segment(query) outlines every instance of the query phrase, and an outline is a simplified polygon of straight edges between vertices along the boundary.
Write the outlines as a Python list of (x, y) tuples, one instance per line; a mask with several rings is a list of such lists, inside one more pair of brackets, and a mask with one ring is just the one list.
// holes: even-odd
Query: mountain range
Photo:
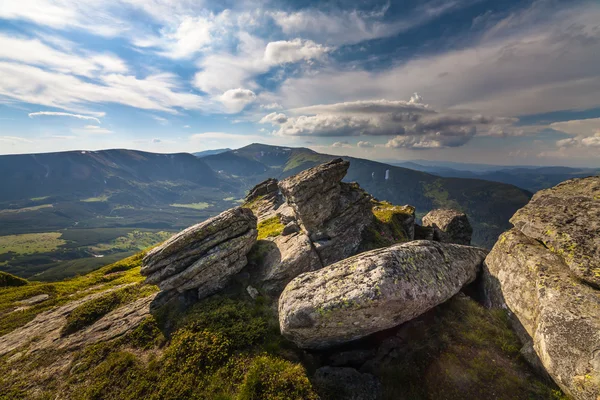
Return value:
[[(262, 180), (272, 177), (281, 179), (337, 157), (306, 149), (253, 144), (236, 150), (223, 149), (215, 154), (158, 154), (129, 150), (79, 151), (39, 154), (0, 156), (0, 240), (9, 240), (14, 251), (0, 253), (0, 269), (26, 277), (35, 275), (37, 279), (53, 279), (92, 269), (132, 253), (140, 247), (163, 238), (165, 234), (182, 229), (216, 214), (241, 202), (247, 191)], [(459, 209), (467, 213), (474, 228), (473, 244), (490, 248), (501, 232), (509, 227), (508, 219), (527, 202), (533, 193), (510, 184), (458, 177), (445, 177), (421, 171), (353, 157), (343, 157), (351, 162), (345, 181), (357, 181), (364, 189), (379, 199), (402, 205), (407, 204), (416, 206), (418, 218), (434, 208), (447, 207)], [(21, 235), (31, 235), (35, 242), (42, 240), (43, 244), (36, 247), (16, 246), (13, 242), (26, 242)], [(55, 240), (48, 242), (48, 234), (52, 234)]]

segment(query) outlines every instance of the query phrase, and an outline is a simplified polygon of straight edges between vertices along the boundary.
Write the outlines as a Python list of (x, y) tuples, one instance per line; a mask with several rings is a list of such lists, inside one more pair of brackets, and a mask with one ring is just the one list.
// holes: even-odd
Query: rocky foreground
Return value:
[(573, 180), (539, 193), (511, 219), (515, 228), (503, 235), (491, 252), (470, 245), (472, 230), (466, 215), (457, 210), (433, 210), (416, 225), (414, 207), (396, 206), (373, 198), (356, 184), (341, 182), (350, 164), (338, 158), (284, 180), (268, 179), (249, 192), (245, 204), (187, 229), (146, 253), (138, 271), (133, 264), (116, 264), (80, 280), (87, 288), (34, 286), (0, 290), (1, 318), (12, 325), (0, 339), (1, 374), (0, 386), (14, 397), (99, 398), (358, 399), (564, 399), (554, 382), (572, 399), (600, 400), (600, 291), (598, 286), (600, 243), (600, 178)]

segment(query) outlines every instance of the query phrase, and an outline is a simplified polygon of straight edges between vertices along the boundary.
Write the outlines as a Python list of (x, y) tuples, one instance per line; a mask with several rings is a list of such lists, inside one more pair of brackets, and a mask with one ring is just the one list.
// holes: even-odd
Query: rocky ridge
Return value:
[(563, 390), (574, 399), (595, 400), (600, 399), (600, 291), (597, 286), (598, 280), (600, 224), (600, 177), (593, 177), (567, 181), (551, 189), (538, 192), (527, 206), (517, 212), (511, 220), (515, 228), (503, 234), (486, 259), (484, 276), (486, 296), (489, 306), (508, 308), (513, 313), (515, 327), (525, 345), (522, 352), (533, 364), (546, 371)]

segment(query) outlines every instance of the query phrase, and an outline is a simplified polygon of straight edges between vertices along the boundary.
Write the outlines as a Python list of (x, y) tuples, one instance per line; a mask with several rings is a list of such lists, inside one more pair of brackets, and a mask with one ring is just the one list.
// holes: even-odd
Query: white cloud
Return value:
[(359, 69), (342, 71), (332, 67), (324, 69), (318, 74), (307, 74), (287, 79), (278, 91), (276, 100), (288, 108), (301, 107), (306, 105), (378, 98), (406, 98), (417, 91), (433, 101), (436, 108), (464, 108), (492, 115), (519, 115), (541, 113), (567, 109), (591, 108), (600, 106), (600, 35), (597, 22), (600, 18), (600, 6), (587, 4), (566, 8), (557, 12), (546, 11), (540, 16), (521, 19), (518, 27), (487, 35), (469, 46), (432, 55), (426, 55), (373, 72)]
[(261, 104), (260, 107), (261, 109), (270, 110), (279, 109), (283, 108), (279, 103), (273, 102), (274, 103), (265, 104)]
[(303, 60), (306, 61), (322, 58), (327, 52), (331, 51), (331, 48), (320, 45), (312, 41), (302, 40), (297, 38), (291, 41), (277, 41), (268, 43), (265, 49), (264, 57), (266, 62), (272, 65), (278, 64), (293, 63)]
[(153, 114), (152, 118), (160, 124), (163, 125), (168, 125), (169, 122), (168, 119), (158, 116), (154, 116)]
[(89, 77), (98, 75), (100, 73), (124, 73), (128, 71), (128, 68), (124, 61), (114, 55), (108, 54), (89, 53), (78, 55), (71, 52), (65, 52), (57, 50), (43, 43), (37, 39), (10, 36), (5, 34), (0, 34), (0, 59), (11, 60), (17, 62), (45, 67), (60, 72)]
[(175, 75), (168, 73), (159, 73), (142, 78), (128, 75), (114, 74), (105, 75), (101, 77), (101, 83), (93, 83), (81, 80), (75, 76), (43, 70), (39, 68), (12, 63), (0, 62), (0, 98), (5, 98), (78, 112), (87, 112), (86, 108), (91, 104), (104, 103), (114, 103), (143, 109), (177, 113), (177, 108), (190, 109), (201, 109), (208, 110), (211, 106), (202, 97), (183, 91)]
[(564, 132), (571, 135), (582, 136), (592, 136), (597, 135), (600, 131), (600, 118), (592, 118), (588, 119), (573, 120), (551, 123), (549, 127), (556, 130)]
[[(74, 114), (62, 112), (40, 111), (41, 112), (36, 112), (30, 113), (27, 115), (31, 118), (38, 116), (55, 116), (70, 117), (85, 120), (91, 120), (96, 122), (99, 124), (101, 123), (99, 119), (95, 117), (77, 114)], [(100, 113), (102, 117), (103, 115), (104, 117), (104, 113)]]
[(24, 138), (12, 136), (0, 136), (0, 142), (4, 142), (9, 144), (28, 143), (33, 143), (32, 141)]
[(256, 100), (256, 96), (253, 91), (246, 89), (238, 88), (229, 90), (224, 93), (219, 97), (219, 101), (223, 104), (228, 112), (233, 113), (237, 113), (243, 110), (247, 105), (252, 103)]
[(331, 147), (338, 148), (348, 148), (353, 147), (346, 141), (337, 141), (339, 142), (334, 142), (331, 146)]
[(305, 107), (291, 110), (296, 116), (288, 116), (282, 113), (271, 113), (261, 119), (260, 123), (273, 125), (278, 128), (276, 134), (283, 137), (304, 136), (339, 137), (344, 136), (397, 136), (388, 142), (387, 148), (433, 148), (456, 147), (464, 145), (476, 135), (479, 129), (481, 134), (487, 135), (499, 128), (509, 130), (517, 120), (512, 118), (489, 117), (467, 112), (443, 112), (437, 111), (422, 103), (416, 103), (415, 96), (409, 101), (396, 101), (382, 100), (349, 102)]
[(371, 142), (367, 141), (360, 141), (357, 143), (357, 147), (362, 148), (373, 148), (374, 146)]
[(396, 17), (392, 22), (384, 22), (382, 18), (386, 13), (389, 3), (382, 9), (370, 12), (363, 12), (355, 10), (347, 11), (343, 10), (329, 12), (325, 12), (314, 9), (307, 9), (294, 12), (272, 11), (267, 13), (286, 35), (297, 35), (307, 38), (336, 45), (347, 44), (353, 44), (368, 40), (392, 36), (425, 23), (443, 14), (472, 3), (470, 0), (446, 2), (442, 4), (436, 1), (424, 2), (411, 13), (407, 13), (402, 17)]

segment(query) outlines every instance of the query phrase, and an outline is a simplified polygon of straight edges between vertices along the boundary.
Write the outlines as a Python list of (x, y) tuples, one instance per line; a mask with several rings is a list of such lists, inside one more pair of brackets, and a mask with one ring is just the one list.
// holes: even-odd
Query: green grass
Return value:
[(265, 220), (258, 224), (258, 236), (257, 240), (262, 240), (271, 237), (276, 237), (280, 235), (284, 229), (284, 225), (282, 224), (278, 215)]
[(17, 209), (6, 209), (0, 210), (0, 214), (18, 213), (36, 211), (43, 209), (49, 208), (53, 208), (53, 204), (43, 204), (45, 205), (41, 205), (28, 207)]
[(80, 200), (83, 202), (89, 203), (96, 202), (107, 202), (110, 196), (106, 194), (104, 194), (96, 197), (92, 197)]
[(105, 295), (86, 302), (74, 309), (67, 317), (67, 321), (61, 332), (61, 336), (66, 336), (78, 331), (92, 324), (105, 315), (122, 305), (130, 302), (138, 298), (145, 297), (157, 291), (156, 286), (142, 285), (135, 285), (112, 292)]
[[(118, 285), (141, 282), (145, 279), (139, 273), (142, 258), (145, 253), (143, 252), (88, 274), (58, 282), (46, 283), (31, 281), (28, 285), (19, 287), (11, 287), (0, 289), (0, 336), (24, 325), (40, 313), (96, 292), (104, 290)], [(18, 312), (10, 312), (18, 306), (17, 302), (41, 294), (48, 294), (51, 298), (44, 302)], [(124, 272), (108, 275), (105, 272), (118, 267), (129, 268)]]
[(212, 206), (210, 203), (202, 202), (197, 202), (199, 203), (179, 204), (170, 204), (171, 207), (184, 208), (186, 208), (198, 210), (203, 210), (208, 208)]
[(16, 287), (23, 286), (28, 284), (28, 281), (26, 280), (5, 272), (0, 271), (0, 288), (11, 287)]
[(382, 202), (374, 201), (372, 210), (373, 216), (373, 221), (371, 225), (367, 227), (363, 233), (363, 239), (359, 251), (361, 252), (389, 246), (396, 243), (407, 241), (408, 237), (402, 222), (406, 218), (414, 213), (414, 208), (410, 206), (396, 206), (386, 202)]
[(53, 251), (66, 244), (65, 240), (61, 239), (61, 232), (48, 232), (46, 233), (39, 233), (15, 235), (0, 236), (0, 254), (8, 253), (23, 254), (28, 254), (48, 252)]

